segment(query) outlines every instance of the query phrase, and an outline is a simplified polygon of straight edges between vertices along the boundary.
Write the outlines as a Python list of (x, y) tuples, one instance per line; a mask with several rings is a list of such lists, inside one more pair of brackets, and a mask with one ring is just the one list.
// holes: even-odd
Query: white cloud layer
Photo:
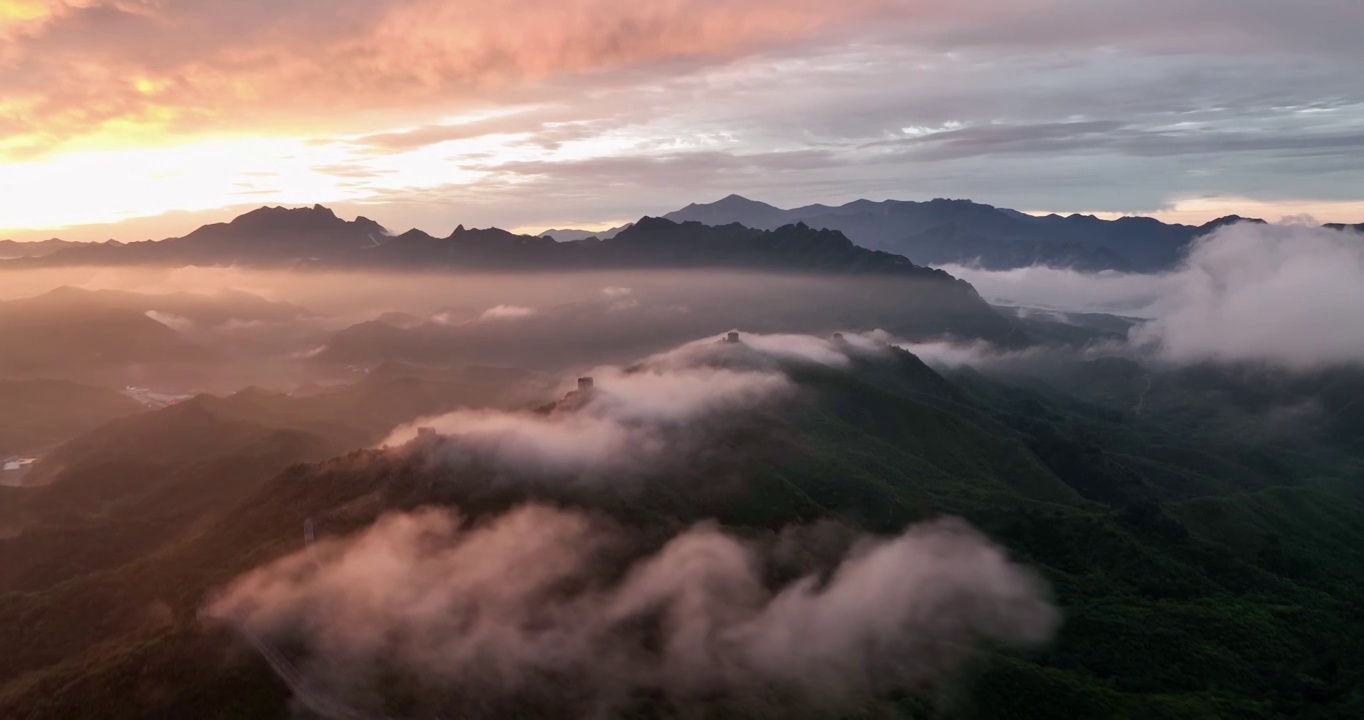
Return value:
[(1089, 273), (1062, 268), (1039, 266), (996, 271), (958, 265), (944, 265), (943, 270), (972, 284), (986, 301), (996, 304), (1069, 312), (1094, 312), (1146, 318), (1154, 317), (1156, 303), (1172, 284), (1166, 275), (1127, 273), (1112, 271)]
[(1364, 360), (1364, 236), (1357, 233), (1295, 224), (1264, 225), (1238, 224), (1217, 231), (1195, 245), (1186, 264), (1169, 278), (1163, 296), (1154, 304), (1155, 320), (1132, 331), (1136, 344), (1156, 346), (1163, 357), (1176, 361), (1213, 360), (1267, 360), (1300, 368)]
[(771, 557), (756, 545), (704, 524), (677, 535), (653, 552), (635, 553), (639, 538), (621, 527), (581, 514), (529, 505), (472, 528), (451, 512), (433, 508), (384, 518), (354, 539), (328, 541), (243, 576), (209, 607), (209, 615), (231, 621), (254, 635), (302, 649), (313, 686), (351, 703), (364, 703), (362, 691), (378, 663), (450, 692), (454, 709), (477, 707), (488, 713), (533, 698), (548, 699), (559, 716), (606, 717), (632, 693), (650, 692), (674, 701), (756, 698), (788, 716), (848, 707), (891, 688), (922, 689), (957, 668), (980, 640), (1028, 647), (1048, 640), (1059, 619), (1042, 581), (962, 522), (943, 521), (917, 526), (895, 539), (865, 539), (839, 561), (825, 582), (812, 574), (773, 590), (762, 579)]
[(849, 353), (875, 351), (875, 343), (857, 338), (843, 343), (809, 336), (744, 334), (739, 344), (722, 343), (711, 337), (650, 357), (630, 367), (600, 367), (589, 372), (595, 383), (591, 391), (569, 395), (556, 412), (462, 410), (436, 417), (420, 419), (396, 429), (383, 444), (396, 446), (417, 437), (419, 428), (428, 427), (454, 440), (441, 446), (442, 456), (453, 463), (475, 462), (496, 468), (508, 476), (571, 476), (583, 481), (631, 475), (666, 456), (673, 457), (704, 446), (710, 432), (740, 414), (789, 398), (796, 389), (782, 368), (785, 363), (809, 363), (841, 368), (850, 362)]
[[(995, 272), (962, 267), (945, 268), (972, 283), (991, 302), (1067, 312), (1099, 312), (1147, 318), (1130, 332), (1131, 351), (1173, 362), (1218, 361), (1270, 362), (1300, 369), (1350, 362), (1364, 362), (1364, 237), (1357, 232), (1320, 227), (1308, 222), (1273, 224), (1241, 223), (1224, 227), (1198, 240), (1179, 269), (1166, 274), (1083, 273), (1064, 269), (1037, 267)], [(1002, 355), (987, 347), (930, 344), (904, 347), (951, 364), (977, 364)], [(1105, 352), (1122, 351), (1109, 345)]]
[(502, 304), (488, 309), (481, 314), (480, 319), (485, 320), (516, 319), (528, 317), (535, 314), (535, 309), (528, 307)]

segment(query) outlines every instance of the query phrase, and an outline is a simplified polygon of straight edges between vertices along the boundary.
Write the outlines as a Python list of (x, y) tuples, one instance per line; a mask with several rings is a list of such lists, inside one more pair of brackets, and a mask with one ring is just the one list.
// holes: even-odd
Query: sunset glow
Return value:
[[(0, 237), (93, 239), (170, 228), (156, 217), (261, 204), (351, 203), (390, 225), (444, 230), (460, 222), (518, 227), (600, 226), (672, 207), (675, 199), (706, 200), (740, 189), (781, 205), (879, 198), (967, 197), (997, 205), (1116, 216), (1139, 213), (1192, 223), (1229, 213), (1275, 217), (1308, 213), (1331, 221), (1359, 217), (1364, 171), (1352, 157), (1364, 132), (1364, 96), (1348, 67), (1358, 44), (1307, 39), (1294, 25), (1231, 12), (1215, 20), (1243, 38), (1237, 46), (1214, 46), (1150, 12), (1100, 23), (1077, 11), (1070, 37), (1038, 23), (1035, 1), (993, 0), (964, 7), (926, 0), (802, 0), (625, 2), (516, 0), (485, 6), (418, 0), (296, 0), (257, 8), (194, 0), (0, 0)], [(1169, 89), (1171, 76), (1186, 77), (1187, 88)], [(1346, 2), (1339, 18), (1358, 13)]]

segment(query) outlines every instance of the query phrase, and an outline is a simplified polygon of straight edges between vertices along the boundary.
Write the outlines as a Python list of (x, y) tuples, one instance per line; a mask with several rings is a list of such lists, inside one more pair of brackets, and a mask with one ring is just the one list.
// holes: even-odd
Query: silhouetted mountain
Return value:
[(1195, 238), (1223, 225), (1245, 220), (1235, 216), (1216, 220), (1203, 226), (1171, 225), (1146, 217), (1128, 217), (1109, 221), (1086, 215), (1038, 217), (965, 200), (936, 199), (927, 202), (858, 200), (841, 206), (813, 205), (787, 210), (733, 195), (714, 203), (690, 206), (663, 216), (676, 221), (701, 220), (710, 224), (738, 223), (757, 228), (771, 228), (796, 222), (839, 231), (861, 246), (901, 254), (917, 264), (975, 264), (995, 270), (1040, 264), (1089, 270), (1109, 269), (1148, 272), (1174, 267), (1186, 247)]
[(340, 220), (330, 209), (317, 205), (309, 209), (261, 208), (238, 217), (229, 223), (204, 226), (179, 241), (180, 246), (202, 252), (208, 256), (230, 255), (237, 261), (250, 264), (269, 257), (324, 257), (339, 251), (354, 250), (377, 246), (387, 238), (387, 231), (377, 223), (364, 217), (351, 221)]
[(328, 209), (318, 206), (308, 209), (260, 208), (226, 223), (205, 226), (184, 237), (123, 245), (83, 245), (58, 251), (49, 256), (11, 261), (15, 266), (169, 264), (417, 269), (493, 269), (509, 271), (626, 268), (731, 268), (831, 273), (884, 273), (948, 279), (945, 275), (913, 265), (902, 257), (858, 247), (840, 232), (797, 223), (764, 230), (734, 223), (718, 227), (690, 221), (679, 223), (661, 218), (645, 218), (610, 237), (560, 242), (551, 237), (520, 235), (496, 228), (467, 229), (461, 225), (448, 237), (438, 238), (416, 229), (391, 237), (381, 226), (365, 218), (345, 222)]
[(27, 242), (21, 242), (10, 240), (0, 240), (0, 260), (33, 257), (42, 257), (79, 244), (53, 238), (48, 240)]
[(677, 223), (666, 219), (646, 217), (612, 237), (561, 242), (549, 237), (519, 235), (495, 228), (475, 229), (458, 228), (449, 237), (437, 238), (416, 230), (394, 237), (380, 247), (334, 257), (332, 263), (368, 267), (440, 269), (552, 270), (626, 268), (674, 269), (691, 268), (724, 268), (849, 274), (876, 273), (949, 279), (947, 275), (916, 266), (900, 256), (859, 248), (838, 231), (819, 230), (800, 223), (765, 231), (735, 224), (717, 227), (694, 222)]
[(551, 229), (539, 233), (539, 237), (550, 237), (561, 242), (584, 240), (592, 238), (607, 239), (611, 238), (630, 227), (634, 223), (627, 224), (600, 231), (595, 231), (576, 229)]
[(75, 244), (45, 257), (21, 261), (29, 264), (84, 265), (187, 264), (210, 265), (278, 265), (312, 261), (380, 245), (388, 239), (387, 230), (363, 216), (351, 221), (340, 220), (330, 209), (318, 205), (310, 208), (263, 207), (240, 216), (230, 222), (206, 225), (181, 238), (120, 244)]
[[(394, 236), (366, 217), (346, 222), (326, 208), (260, 208), (228, 222), (205, 226), (182, 238), (124, 244), (55, 243), (41, 253), (4, 260), (12, 267), (64, 265), (215, 265), (508, 270), (641, 267), (734, 267), (833, 272), (905, 271), (893, 258), (860, 254), (854, 246), (899, 255), (918, 265), (973, 264), (994, 270), (1041, 264), (1085, 270), (1161, 271), (1174, 267), (1194, 238), (1233, 222), (1263, 222), (1229, 215), (1200, 226), (1168, 224), (1144, 216), (1104, 220), (1085, 214), (1036, 216), (964, 200), (935, 199), (927, 202), (858, 200), (838, 207), (817, 204), (789, 210), (733, 195), (713, 203), (691, 205), (667, 215), (599, 233), (576, 230), (552, 230), (533, 237), (496, 229), (467, 229), (462, 226), (442, 239), (416, 229)], [(817, 235), (818, 230), (835, 231), (853, 242), (833, 242), (833, 235)], [(739, 229), (715, 230), (730, 225), (778, 234), (767, 236)], [(672, 229), (659, 221), (669, 221), (685, 230)]]
[(946, 274), (916, 266), (904, 258), (884, 252), (870, 251), (855, 245), (841, 232), (813, 228), (803, 223), (782, 226), (769, 231), (757, 230), (738, 224), (715, 226), (692, 221), (680, 223), (661, 218), (645, 218), (611, 239), (600, 241), (601, 253), (617, 263), (632, 266), (690, 267), (701, 266), (817, 271), (845, 273), (890, 273), (950, 279)]
[(1084, 271), (1114, 270), (1129, 271), (1135, 269), (1128, 260), (1108, 248), (1089, 248), (1082, 243), (1021, 238), (1005, 239), (972, 228), (969, 223), (951, 222), (911, 236), (900, 243), (901, 251), (913, 255), (926, 265), (968, 264), (995, 270), (1042, 265), (1068, 267)]
[(736, 194), (732, 194), (716, 202), (707, 204), (693, 203), (682, 209), (668, 214), (664, 217), (679, 222), (698, 222), (709, 225), (723, 225), (737, 222), (754, 228), (772, 228), (796, 222), (801, 218), (792, 215), (791, 211), (784, 210), (766, 203), (750, 200)]

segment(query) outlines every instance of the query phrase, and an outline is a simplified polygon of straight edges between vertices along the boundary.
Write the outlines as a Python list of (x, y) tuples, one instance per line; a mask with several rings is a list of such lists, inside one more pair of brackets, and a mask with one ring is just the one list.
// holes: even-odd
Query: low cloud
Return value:
[(959, 265), (944, 265), (942, 269), (971, 283), (987, 301), (995, 304), (1065, 312), (1096, 312), (1138, 317), (1152, 317), (1156, 311), (1154, 306), (1173, 284), (1169, 276), (1109, 271), (1089, 273), (1062, 268), (1039, 266), (995, 271)]
[(631, 288), (615, 286), (610, 286), (602, 289), (601, 294), (607, 300), (606, 310), (610, 312), (631, 310), (640, 306), (640, 302)]
[(966, 366), (981, 368), (988, 368), (1007, 364), (1011, 366), (1021, 362), (1037, 359), (1052, 352), (1040, 348), (1020, 350), (1004, 349), (984, 341), (965, 343), (940, 341), (920, 343), (895, 343), (897, 347), (912, 353), (928, 364), (935, 367), (956, 368)]
[[(1267, 362), (1298, 369), (1364, 361), (1364, 236), (1352, 230), (1338, 230), (1300, 221), (1275, 224), (1242, 223), (1226, 226), (1196, 241), (1183, 265), (1165, 274), (1084, 273), (1065, 269), (1037, 267), (995, 272), (962, 267), (946, 268), (971, 283), (991, 302), (1053, 311), (1110, 313), (1147, 319), (1129, 331), (1130, 347), (1104, 346), (1105, 353), (1126, 353), (1178, 363), (1205, 361), (1236, 362)], [(987, 346), (928, 345), (906, 346), (906, 350), (973, 365), (1000, 355)]]
[(1239, 223), (1210, 234), (1195, 244), (1185, 265), (1168, 279), (1167, 291), (1155, 305), (1156, 319), (1132, 331), (1134, 343), (1156, 348), (1162, 356), (1173, 361), (1228, 360), (1269, 361), (1299, 368), (1364, 361), (1364, 237), (1355, 232), (1296, 224), (1260, 225)]
[(843, 367), (848, 365), (853, 354), (867, 352), (880, 348), (872, 340), (857, 342), (861, 336), (847, 334), (843, 342), (808, 335), (792, 334), (764, 334), (740, 333), (740, 342), (731, 344), (707, 339), (686, 344), (668, 352), (659, 354), (645, 360), (640, 366), (667, 369), (701, 366), (741, 367), (746, 369), (776, 371), (786, 362), (811, 363), (832, 367)]
[(387, 441), (392, 445), (415, 437), (417, 427), (429, 427), (456, 440), (442, 448), (442, 457), (448, 462), (484, 464), (514, 475), (571, 475), (577, 477), (609, 475), (650, 462), (669, 451), (681, 451), (692, 446), (700, 423), (725, 413), (738, 412), (775, 398), (792, 388), (782, 376), (763, 373), (699, 369), (669, 373), (616, 371), (599, 377), (599, 388), (564, 401), (572, 411), (510, 413), (484, 410), (462, 410), (398, 429)]
[(452, 464), (474, 463), (496, 469), (502, 477), (569, 477), (581, 481), (604, 481), (608, 478), (633, 477), (659, 467), (660, 461), (679, 461), (703, 452), (725, 427), (751, 412), (795, 396), (797, 389), (784, 370), (791, 362), (840, 367), (850, 363), (850, 354), (880, 349), (873, 341), (840, 342), (808, 336), (744, 334), (740, 343), (728, 343), (709, 338), (649, 357), (629, 367), (607, 366), (591, 369), (592, 387), (584, 389), (561, 388), (565, 399), (552, 410), (515, 412), (462, 410), (436, 417), (420, 419), (396, 429), (383, 444), (400, 445), (417, 437), (420, 428), (431, 428), (448, 439), (439, 448), (438, 457)]
[(774, 585), (764, 579), (778, 560), (776, 548), (701, 524), (660, 543), (600, 517), (530, 505), (477, 525), (441, 508), (387, 516), (353, 539), (325, 541), (241, 577), (208, 607), (208, 615), (228, 621), (259, 642), (291, 648), (313, 697), (361, 708), (391, 689), (395, 670), (433, 711), (484, 717), (518, 712), (561, 717), (605, 717), (640, 702), (667, 705), (703, 701), (715, 710), (788, 717), (851, 709), (888, 690), (926, 690), (958, 668), (982, 642), (1031, 647), (1049, 639), (1059, 620), (1043, 581), (959, 520), (922, 524), (893, 539), (862, 538), (825, 568), (807, 568), (793, 581)]
[(516, 319), (528, 317), (535, 314), (536, 311), (532, 308), (522, 306), (508, 305), (498, 305), (483, 312), (479, 319), (485, 320)]
[(180, 315), (153, 310), (145, 311), (145, 316), (177, 332), (189, 332), (197, 329), (197, 324), (191, 319)]

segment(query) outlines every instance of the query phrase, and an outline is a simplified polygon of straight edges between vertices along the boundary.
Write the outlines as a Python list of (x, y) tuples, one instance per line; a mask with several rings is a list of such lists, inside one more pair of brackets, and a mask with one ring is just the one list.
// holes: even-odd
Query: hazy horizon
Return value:
[(604, 225), (737, 191), (784, 207), (857, 199), (961, 197), (1026, 211), (1137, 214), (1196, 223), (1232, 213), (1270, 218), (1308, 214), (1328, 221), (1364, 221), (1364, 168), (1359, 161), (1364, 95), (1357, 80), (1359, 8), (1350, 0), (1330, 0), (1283, 8), (1237, 2), (1092, 4), (1078, 0), (994, 0), (962, 6), (906, 0), (764, 0), (741, 4), (704, 0), (641, 4), (607, 0), (520, 0), (488, 8), (412, 0), (325, 2), (298, 0), (234, 9), (212, 2), (10, 0), (0, 4), (0, 192), (8, 200), (0, 237), (161, 238), (240, 206), (322, 203), (396, 227), (451, 228), (457, 224), (530, 228)]
[[(413, 229), (437, 237), (447, 236), (457, 227), (502, 229), (518, 234), (537, 235), (552, 230), (606, 231), (630, 224), (644, 217), (661, 217), (691, 204), (705, 205), (735, 195), (786, 210), (795, 209), (796, 205), (781, 205), (737, 192), (710, 199), (688, 200), (674, 207), (660, 208), (635, 217), (590, 221), (515, 226), (507, 223), (476, 225), (457, 220), (447, 228), (430, 226), (424, 227), (388, 223), (374, 213), (377, 208), (351, 203), (290, 203), (259, 205), (246, 204), (196, 212), (176, 212), (124, 222), (37, 229), (0, 230), (0, 239), (18, 242), (38, 242), (55, 239), (71, 242), (133, 242), (179, 238), (205, 225), (226, 222), (257, 209), (266, 208), (306, 209), (320, 205), (335, 212), (341, 219), (348, 220), (364, 217), (377, 222), (394, 236)], [(966, 200), (1039, 217), (1051, 214), (1092, 216), (1107, 220), (1129, 217), (1150, 217), (1166, 223), (1197, 226), (1229, 216), (1263, 219), (1270, 222), (1355, 224), (1364, 222), (1364, 204), (1356, 217), (1344, 218), (1329, 215), (1319, 218), (1309, 210), (1325, 209), (1312, 203), (1268, 206), (1262, 203), (1248, 202), (1244, 206), (1221, 207), (1198, 210), (1145, 213), (1095, 212), (1060, 210), (1027, 210), (996, 205), (976, 198), (945, 198), (956, 200)], [(844, 202), (818, 200), (804, 205), (841, 206)], [(874, 198), (859, 197), (846, 200), (906, 201), (897, 197)], [(1262, 216), (1255, 213), (1265, 210), (1285, 214)], [(921, 198), (909, 202), (926, 202), (936, 198)]]
[(92, 0), (0, 0), (0, 719), (374, 720), (955, 720), (1364, 718), (1364, 152), (1364, 0)]

